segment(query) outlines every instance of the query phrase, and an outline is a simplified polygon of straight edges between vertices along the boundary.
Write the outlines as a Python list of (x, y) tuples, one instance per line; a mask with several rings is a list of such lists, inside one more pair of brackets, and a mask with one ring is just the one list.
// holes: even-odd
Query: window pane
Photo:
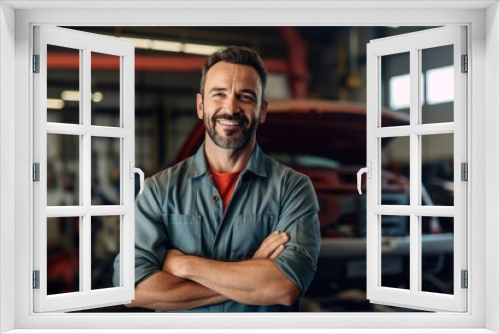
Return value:
[(92, 272), (91, 286), (92, 290), (113, 287), (113, 266), (116, 255), (120, 252), (120, 216), (106, 216), (98, 217), (94, 216), (91, 220), (91, 242), (92, 256), (91, 260)]
[(91, 190), (92, 194), (91, 205), (117, 205), (121, 204), (120, 187), (121, 182), (120, 175), (120, 165), (121, 139), (117, 138), (95, 137), (91, 137), (91, 144), (92, 155), (91, 160), (91, 175), (92, 183)]
[[(409, 115), (410, 101), (410, 95), (411, 91), (410, 86), (410, 53), (408, 52), (403, 53), (383, 56), (381, 58), (381, 99), (380, 99), (382, 108), (400, 111)], [(409, 125), (409, 120), (401, 122), (401, 119), (395, 123), (395, 121), (388, 117), (381, 117), (381, 126), (383, 127), (401, 125)]]
[(422, 225), (422, 291), (449, 294), (454, 294), (454, 250), (453, 243), (454, 235), (453, 230), (454, 224), (454, 219), (450, 217), (421, 217)]
[(381, 285), (385, 287), (390, 287), (404, 289), (409, 289), (410, 285), (409, 268), (410, 249), (409, 226), (409, 216), (393, 216), (386, 215), (381, 217)]
[(75, 135), (47, 134), (47, 206), (57, 206), (80, 205), (80, 197), (79, 176), (80, 174), (79, 157), (80, 137)]
[[(79, 101), (80, 99), (79, 76), (80, 50), (61, 47), (51, 45), (47, 45), (47, 121), (50, 122), (80, 124), (80, 118)], [(52, 68), (57, 64), (57, 69)]]
[(381, 166), (382, 170), (381, 177), (381, 205), (409, 205), (409, 195), (410, 183), (409, 176), (410, 140), (408, 136), (403, 137), (387, 138), (382, 139), (383, 150), (381, 160)]
[(454, 76), (453, 45), (448, 45), (434, 48), (424, 49), (421, 51), (422, 71), (425, 73), (426, 97), (422, 107), (422, 124), (446, 122), (453, 122), (454, 118), (454, 111), (453, 107), (454, 97)]
[(120, 57), (93, 52), (91, 54), (91, 94), (92, 98), (91, 107), (91, 125), (120, 127)]
[(422, 193), (422, 205), (429, 205), (450, 206), (454, 206), (454, 138), (454, 134), (441, 134), (437, 135), (426, 135), (422, 136), (422, 182), (423, 186)]
[(80, 221), (80, 217), (59, 217), (55, 218), (47, 218), (47, 294), (50, 295), (80, 291), (79, 282), (79, 259), (79, 243), (80, 235), (79, 231)]

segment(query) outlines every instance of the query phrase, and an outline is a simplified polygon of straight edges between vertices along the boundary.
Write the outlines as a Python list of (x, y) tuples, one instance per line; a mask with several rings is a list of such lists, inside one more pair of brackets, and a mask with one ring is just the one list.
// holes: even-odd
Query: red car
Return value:
[[(356, 172), (366, 164), (366, 109), (364, 105), (316, 100), (270, 100), (266, 122), (260, 126), (257, 132), (257, 141), (265, 153), (309, 176), (315, 188), (320, 205), (319, 215), (323, 237), (363, 237), (365, 233), (365, 210), (360, 208), (363, 197), (359, 197), (356, 186)], [(390, 194), (387, 200), (404, 204), (408, 201), (409, 183), (406, 177), (383, 170), (382, 176), (383, 194)], [(176, 161), (180, 161), (195, 153), (204, 138), (204, 126), (200, 122), (180, 151)], [(382, 116), (384, 120), (384, 126), (395, 126), (408, 124), (408, 118), (405, 114), (384, 111)], [(405, 235), (405, 226), (392, 226), (392, 235)], [(385, 139), (383, 145), (389, 140)]]

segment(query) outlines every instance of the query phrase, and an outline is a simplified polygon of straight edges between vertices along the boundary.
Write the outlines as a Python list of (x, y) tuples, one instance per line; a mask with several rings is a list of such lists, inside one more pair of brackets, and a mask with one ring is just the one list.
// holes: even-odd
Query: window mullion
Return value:
[[(91, 54), (90, 49), (86, 48), (82, 50), (82, 55), (80, 71), (81, 73), (80, 90), (81, 94), (80, 105), (82, 125), (89, 130), (91, 125)], [(91, 289), (91, 216), (89, 210), (83, 217), (81, 223), (81, 235), (80, 253), (81, 251), (80, 277), (83, 287), (82, 291), (90, 293)], [(81, 163), (82, 176), (81, 185), (83, 192), (82, 196), (83, 206), (90, 209), (91, 203), (91, 136), (90, 131), (86, 131), (86, 133), (82, 136)]]
[[(420, 143), (419, 136), (415, 134), (414, 129), (420, 122), (420, 116), (421, 76), (420, 51), (413, 47), (410, 51), (410, 85), (411, 89), (410, 100), (410, 126), (412, 130), (410, 134), (410, 209), (420, 204), (420, 170), (419, 166), (420, 162)], [(420, 242), (419, 223), (420, 219), (411, 211), (409, 220), (410, 224), (409, 230), (410, 232), (410, 292), (417, 293), (420, 286), (421, 269), (420, 260)]]

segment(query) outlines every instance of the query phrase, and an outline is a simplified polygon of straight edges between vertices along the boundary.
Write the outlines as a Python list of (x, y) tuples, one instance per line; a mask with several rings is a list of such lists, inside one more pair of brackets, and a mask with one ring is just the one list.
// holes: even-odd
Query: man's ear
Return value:
[(197, 93), (196, 100), (197, 115), (200, 120), (203, 120), (203, 96), (199, 93)]
[(267, 115), (268, 105), (268, 100), (264, 100), (262, 103), (261, 108), (260, 120), (260, 124), (264, 123), (266, 119)]

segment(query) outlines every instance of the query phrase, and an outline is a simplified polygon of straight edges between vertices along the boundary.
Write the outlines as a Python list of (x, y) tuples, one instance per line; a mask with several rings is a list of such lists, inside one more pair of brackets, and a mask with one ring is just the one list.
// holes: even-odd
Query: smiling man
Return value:
[[(259, 125), (265, 121), (267, 114), (265, 95), (267, 72), (259, 56), (254, 50), (243, 47), (229, 47), (213, 53), (205, 62), (202, 73), (200, 92), (197, 96), (197, 115), (205, 124), (205, 141), (195, 155), (147, 179), (143, 195), (138, 197), (136, 204), (135, 299), (129, 306), (138, 306), (162, 311), (179, 310), (202, 312), (299, 311), (300, 296), (306, 291), (314, 276), (319, 251), (320, 239), (317, 199), (310, 180), (305, 176), (279, 163), (262, 152), (256, 142), (256, 132)], [(119, 272), (119, 257), (117, 257), (115, 273)], [(115, 285), (119, 283), (119, 276), (115, 274)]]

